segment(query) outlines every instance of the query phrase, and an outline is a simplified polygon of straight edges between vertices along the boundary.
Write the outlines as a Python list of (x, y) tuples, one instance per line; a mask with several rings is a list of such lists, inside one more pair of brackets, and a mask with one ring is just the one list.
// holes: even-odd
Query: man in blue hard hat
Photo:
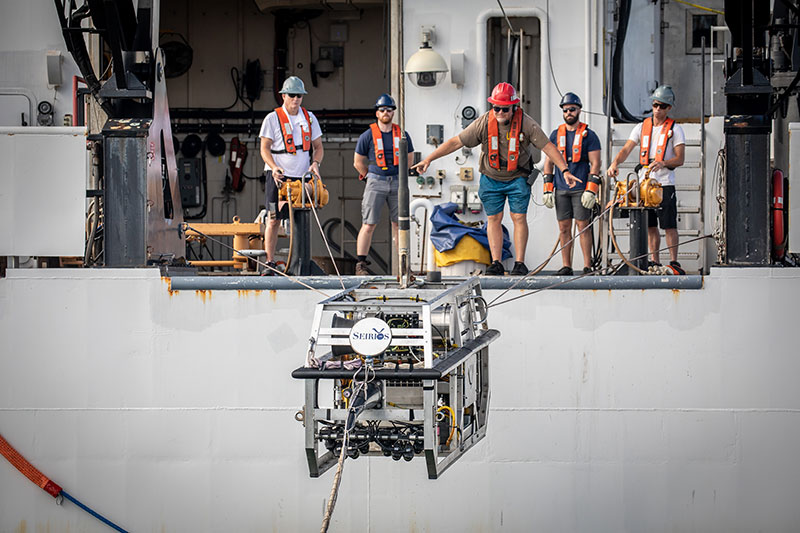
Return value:
[[(398, 192), (399, 158), (404, 156), (408, 158), (408, 166), (413, 163), (413, 144), (407, 132), (401, 132), (400, 127), (393, 122), (396, 105), (395, 100), (388, 94), (382, 94), (374, 104), (376, 120), (359, 138), (354, 153), (354, 166), (362, 180), (366, 181), (362, 202), (362, 224), (357, 239), (357, 261), (355, 269), (355, 275), (369, 275), (367, 258), (376, 226), (380, 219), (381, 212), (385, 203), (389, 208), (393, 242), (397, 241), (398, 225)], [(408, 147), (407, 154), (399, 154), (399, 142), (402, 134), (406, 136)]]
[(675, 96), (671, 86), (663, 85), (656, 88), (651, 96), (653, 116), (646, 118), (634, 128), (624, 146), (614, 158), (607, 171), (607, 176), (616, 177), (619, 172), (618, 167), (636, 147), (640, 148), (640, 178), (649, 170), (649, 176), (658, 180), (663, 189), (663, 199), (660, 207), (648, 214), (648, 245), (653, 265), (660, 266), (659, 259), (660, 239), (659, 226), (664, 230), (670, 257), (669, 266), (675, 274), (686, 274), (678, 261), (677, 205), (674, 170), (684, 164), (685, 150), (685, 135), (680, 125), (667, 116), (674, 103)]
[[(601, 145), (597, 135), (580, 121), (582, 106), (581, 100), (576, 94), (569, 92), (564, 94), (559, 105), (562, 110), (564, 121), (549, 137), (566, 161), (570, 172), (581, 181), (574, 181), (571, 185), (567, 183), (559, 169), (554, 169), (554, 163), (548, 158), (544, 165), (544, 203), (547, 208), (556, 208), (563, 267), (555, 275), (573, 275), (572, 262), (573, 249), (571, 232), (573, 218), (579, 232), (585, 229), (590, 223), (593, 208), (596, 203), (601, 180), (599, 174), (601, 167)], [(592, 272), (592, 233), (587, 230), (580, 234), (579, 240), (584, 260), (583, 274)]]
[[(291, 76), (284, 81), (281, 91), (283, 105), (277, 108), (266, 116), (260, 129), (260, 153), (265, 163), (266, 179), (266, 193), (265, 204), (268, 217), (265, 230), (265, 246), (268, 266), (275, 268), (274, 257), (280, 220), (288, 217), (288, 210), (285, 205), (281, 210), (278, 205), (278, 191), (285, 179), (300, 179), (309, 172), (320, 178), (320, 167), (324, 154), (321, 129), (315, 115), (301, 106), (303, 97), (307, 93), (301, 79), (295, 76)], [(268, 270), (266, 274), (272, 274), (274, 270)]]

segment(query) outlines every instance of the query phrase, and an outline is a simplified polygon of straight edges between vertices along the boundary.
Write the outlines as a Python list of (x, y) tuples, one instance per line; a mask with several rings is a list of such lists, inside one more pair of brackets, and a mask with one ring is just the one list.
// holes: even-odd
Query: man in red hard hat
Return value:
[(517, 107), (520, 101), (513, 86), (507, 83), (498, 83), (487, 100), (493, 107), (474, 121), (458, 135), (446, 141), (414, 167), (420, 172), (425, 172), (432, 161), (464, 147), (482, 146), (479, 168), (480, 174), (479, 195), (487, 215), (487, 234), (493, 263), (486, 270), (487, 275), (505, 275), (505, 269), (502, 263), (503, 240), (502, 225), (506, 199), (508, 199), (509, 209), (514, 228), (515, 263), (510, 275), (526, 275), (528, 270), (524, 262), (528, 236), (527, 212), (531, 191), (527, 180), (533, 165), (527, 145), (532, 145), (543, 152), (561, 170), (567, 183), (574, 184), (580, 181), (569, 172), (567, 164), (558, 150), (534, 119)]

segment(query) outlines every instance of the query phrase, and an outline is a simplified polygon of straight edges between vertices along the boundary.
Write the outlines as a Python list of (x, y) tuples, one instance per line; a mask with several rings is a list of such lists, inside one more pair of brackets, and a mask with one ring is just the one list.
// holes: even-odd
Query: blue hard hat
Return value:
[(384, 93), (379, 97), (374, 106), (376, 109), (380, 107), (391, 107), (392, 109), (396, 109), (396, 104), (394, 100), (391, 95)]
[(563, 96), (560, 102), (559, 107), (563, 107), (565, 105), (569, 104), (576, 105), (582, 109), (582, 104), (580, 98), (575, 94), (571, 92), (566, 92)]

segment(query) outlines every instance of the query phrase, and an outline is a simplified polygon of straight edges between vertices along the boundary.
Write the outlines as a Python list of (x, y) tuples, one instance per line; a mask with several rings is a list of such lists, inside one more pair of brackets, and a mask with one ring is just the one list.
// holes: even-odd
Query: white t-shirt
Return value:
[[(667, 142), (664, 161), (675, 157), (674, 146), (685, 145), (685, 136), (684, 132), (679, 124), (675, 123), (672, 129), (672, 136)], [(653, 172), (649, 175), (658, 180), (662, 186), (669, 185), (675, 185), (675, 177), (674, 170), (666, 168)], [(663, 126), (654, 126), (651, 133), (649, 156), (651, 162), (655, 159), (656, 149), (662, 141), (661, 130)], [(638, 157), (641, 151), (641, 143), (642, 123), (638, 123), (632, 132), (628, 139), (635, 142), (637, 146), (634, 152)], [(644, 170), (640, 170), (640, 177), (644, 176)]]
[[(302, 131), (301, 126), (308, 131), (308, 125), (304, 113), (300, 109), (296, 115), (289, 114), (284, 105), (283, 108), (292, 125), (294, 141), (296, 151), (295, 155), (286, 153), (280, 154), (273, 154), (273, 158), (278, 166), (284, 169), (285, 175), (289, 177), (301, 177), (308, 171), (311, 161), (309, 152), (302, 150)], [(272, 150), (280, 151), (285, 149), (279, 118), (276, 112), (272, 111), (265, 118), (260, 129), (260, 136), (272, 140)], [(322, 133), (318, 121), (313, 113), (308, 111), (311, 122), (311, 141), (321, 137)], [(265, 163), (265, 171), (270, 169)]]

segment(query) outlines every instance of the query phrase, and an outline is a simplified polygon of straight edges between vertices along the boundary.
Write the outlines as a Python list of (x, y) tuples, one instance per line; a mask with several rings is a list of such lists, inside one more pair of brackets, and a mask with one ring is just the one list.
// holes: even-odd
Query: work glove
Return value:
[(553, 208), (555, 203), (554, 197), (554, 193), (552, 192), (544, 192), (543, 197), (544, 205), (548, 208)]
[(581, 199), (581, 203), (585, 209), (589, 209), (593, 208), (597, 202), (597, 198), (596, 194), (588, 190), (587, 190), (582, 193)]

